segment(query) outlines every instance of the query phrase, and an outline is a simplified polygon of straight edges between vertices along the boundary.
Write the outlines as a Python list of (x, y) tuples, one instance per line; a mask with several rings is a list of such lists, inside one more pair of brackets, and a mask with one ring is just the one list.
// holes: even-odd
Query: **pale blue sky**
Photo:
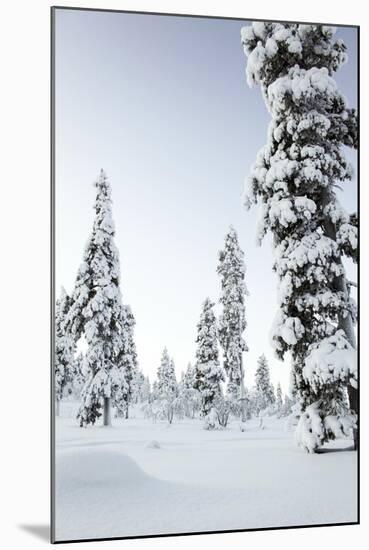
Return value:
[[(245, 356), (246, 382), (251, 387), (257, 358), (263, 351), (269, 360), (273, 383), (280, 381), (287, 390), (289, 366), (274, 358), (269, 342), (269, 333), (276, 308), (276, 281), (272, 271), (272, 255), (269, 238), (260, 249), (255, 243), (258, 209), (247, 212), (242, 208), (241, 197), (244, 181), (259, 149), (265, 142), (269, 117), (258, 88), (248, 89), (245, 76), (246, 61), (240, 42), (240, 30), (248, 21), (188, 18), (70, 10), (56, 10), (56, 290), (62, 285), (71, 293), (84, 246), (92, 226), (94, 193), (93, 182), (103, 166), (112, 184), (116, 242), (120, 252), (123, 302), (131, 305), (137, 321), (136, 336), (140, 364), (145, 374), (155, 374), (164, 345), (174, 358), (178, 375), (194, 357), (196, 328), (203, 300), (209, 295), (216, 302), (219, 297), (219, 280), (216, 273), (217, 255), (229, 225), (234, 224), (245, 253), (247, 267), (246, 282), (250, 292), (246, 305), (248, 326), (245, 335), (250, 351)], [(348, 45), (349, 62), (337, 73), (337, 81), (352, 107), (356, 106), (357, 30), (352, 28), (339, 28), (337, 33)], [(356, 209), (356, 182), (347, 185), (341, 200), (349, 211)], [(350, 158), (356, 170), (356, 156), (350, 152)]]

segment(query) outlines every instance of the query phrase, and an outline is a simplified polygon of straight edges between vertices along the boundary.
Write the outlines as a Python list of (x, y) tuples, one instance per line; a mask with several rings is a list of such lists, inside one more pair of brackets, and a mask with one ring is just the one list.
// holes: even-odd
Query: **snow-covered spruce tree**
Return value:
[(130, 305), (123, 305), (121, 308), (121, 313), (119, 321), (120, 331), (120, 336), (117, 340), (118, 348), (115, 353), (116, 358), (115, 363), (118, 368), (122, 370), (122, 384), (115, 394), (114, 402), (120, 414), (124, 412), (126, 420), (129, 416), (129, 405), (132, 399), (133, 394), (135, 390), (135, 384), (137, 383), (138, 367), (137, 354), (134, 336), (135, 320)]
[(131, 386), (132, 386), (132, 395), (130, 401), (131, 403), (135, 405), (142, 402), (142, 390), (145, 383), (145, 378), (143, 374), (139, 368), (137, 368), (135, 374), (134, 374)]
[(59, 415), (60, 406), (60, 402), (64, 394), (65, 388), (72, 383), (73, 377), (74, 343), (73, 339), (71, 335), (64, 325), (65, 319), (70, 308), (71, 299), (62, 286), (60, 296), (56, 303), (55, 318), (55, 391), (56, 407), (55, 411), (57, 416)]
[(71, 365), (71, 378), (69, 383), (67, 387), (67, 391), (68, 395), (72, 396), (76, 400), (80, 400), (82, 390), (84, 386), (85, 379), (84, 378), (84, 367), (83, 369), (84, 361), (84, 357), (81, 352), (74, 356), (73, 361)]
[(140, 401), (141, 403), (150, 402), (151, 398), (151, 387), (150, 380), (148, 376), (145, 376), (142, 385), (140, 389)]
[(194, 418), (196, 410), (198, 410), (199, 404), (199, 391), (194, 387), (195, 383), (195, 376), (196, 372), (195, 369), (189, 361), (186, 371), (183, 375), (181, 383), (181, 395), (184, 401), (185, 415), (191, 418)]
[(126, 385), (123, 369), (116, 364), (121, 349), (122, 331), (122, 313), (123, 309), (119, 285), (120, 275), (118, 252), (114, 242), (115, 231), (112, 215), (111, 185), (102, 169), (96, 185), (97, 193), (94, 207), (95, 215), (92, 232), (85, 249), (82, 263), (79, 269), (72, 298), (72, 303), (67, 316), (66, 325), (71, 332), (76, 342), (84, 332), (88, 346), (85, 358), (86, 381), (82, 394), (82, 402), (78, 415), (80, 425), (94, 424), (97, 418), (101, 416), (103, 407), (103, 425), (111, 425), (111, 402), (122, 390), (122, 386)]
[(219, 364), (218, 341), (218, 335), (216, 319), (213, 309), (214, 305), (208, 297), (203, 304), (200, 320), (197, 326), (197, 336), (196, 340), (197, 346), (196, 355), (194, 388), (200, 392), (201, 400), (201, 414), (205, 419), (210, 413), (215, 404), (215, 399), (221, 395), (221, 382), (225, 379), (223, 370)]
[(251, 388), (251, 389), (248, 393), (248, 408), (250, 416), (250, 417), (257, 416), (258, 416), (260, 410), (259, 403), (259, 397), (255, 386)]
[[(219, 340), (223, 350), (223, 366), (228, 378), (227, 392), (231, 399), (245, 401), (244, 369), (243, 364), (243, 353), (249, 350), (243, 336), (247, 324), (245, 316), (245, 297), (249, 294), (244, 281), (245, 271), (244, 253), (240, 247), (235, 229), (231, 226), (225, 238), (224, 249), (219, 252), (219, 260), (217, 271), (221, 279), (221, 293), (220, 302), (223, 306), (222, 313), (219, 319)], [(241, 406), (242, 420), (246, 420), (246, 413), (245, 406)]]
[(273, 405), (275, 402), (275, 397), (273, 388), (270, 381), (270, 376), (268, 363), (266, 358), (263, 353), (259, 358), (257, 362), (257, 367), (255, 375), (255, 383), (257, 399), (257, 406), (258, 412), (262, 411)]
[(151, 397), (150, 399), (151, 401), (155, 401), (159, 398), (159, 394), (158, 385), (159, 385), (158, 380), (154, 380), (153, 384), (152, 385)]
[(276, 393), (276, 404), (277, 414), (279, 418), (282, 414), (283, 406), (283, 402), (282, 391), (280, 383), (278, 383)]
[(169, 356), (167, 348), (164, 348), (161, 359), (161, 362), (157, 372), (158, 382), (157, 391), (159, 400), (161, 401), (162, 413), (171, 425), (173, 420), (174, 412), (178, 389), (175, 371), (174, 361)]
[(195, 370), (189, 362), (185, 372), (182, 371), (180, 380), (178, 384), (178, 393), (176, 411), (177, 415), (184, 416), (190, 418), (194, 418), (195, 412), (198, 408), (200, 404), (199, 392), (194, 388), (195, 378)]
[[(350, 297), (342, 259), (345, 255), (355, 261), (357, 253), (357, 233), (356, 214), (350, 216), (341, 206), (336, 193), (338, 183), (352, 179), (352, 170), (345, 158), (342, 146), (357, 147), (357, 122), (355, 112), (348, 107), (333, 78), (334, 73), (346, 59), (346, 47), (341, 40), (333, 40), (334, 29), (326, 26), (258, 22), (242, 29), (242, 41), (247, 57), (247, 77), (249, 85), (260, 84), (265, 102), (272, 118), (269, 128), (267, 145), (259, 152), (245, 191), (245, 204), (260, 203), (262, 207), (261, 239), (268, 230), (273, 234), (275, 254), (275, 270), (279, 279), (279, 309), (273, 331), (273, 341), (278, 356), (283, 359), (287, 352), (291, 353), (297, 397), (302, 411), (297, 430), (298, 443), (312, 453), (327, 440), (349, 433), (354, 424), (357, 411), (357, 375), (353, 324), (356, 319), (355, 307)], [(351, 410), (346, 405), (347, 391)], [(358, 440), (354, 428), (355, 446)]]
[(165, 378), (166, 374), (170, 369), (170, 362), (171, 360), (166, 346), (163, 350), (161, 358), (160, 363), (157, 370), (157, 377), (156, 392), (158, 396), (164, 391), (165, 385)]

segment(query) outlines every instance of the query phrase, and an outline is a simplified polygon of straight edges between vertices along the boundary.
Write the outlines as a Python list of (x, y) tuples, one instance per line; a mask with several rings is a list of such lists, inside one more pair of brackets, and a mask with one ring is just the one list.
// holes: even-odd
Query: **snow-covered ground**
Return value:
[(165, 422), (154, 423), (137, 415), (129, 420), (115, 419), (112, 428), (97, 426), (80, 429), (74, 418), (63, 416), (71, 414), (71, 403), (64, 403), (62, 407), (62, 417), (56, 419), (56, 540), (92, 538), (190, 532), (349, 522), (357, 521), (357, 453), (349, 450), (352, 441), (338, 441), (324, 449), (322, 454), (308, 455), (295, 446), (292, 433), (284, 430), (285, 421), (266, 417), (264, 430), (258, 429), (256, 420), (249, 421), (245, 432), (240, 431), (238, 422), (232, 422), (226, 430), (204, 431), (199, 420), (177, 420), (170, 426)]

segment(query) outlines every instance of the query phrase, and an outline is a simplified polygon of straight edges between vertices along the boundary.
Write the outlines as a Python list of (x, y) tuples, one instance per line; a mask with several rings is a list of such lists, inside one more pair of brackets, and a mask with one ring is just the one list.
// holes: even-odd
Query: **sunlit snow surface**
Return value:
[(69, 402), (61, 406), (62, 417), (56, 419), (56, 540), (114, 537), (300, 525), (355, 522), (357, 518), (357, 453), (350, 451), (351, 440), (341, 440), (329, 445), (322, 454), (309, 455), (296, 447), (292, 433), (285, 431), (285, 421), (266, 417), (264, 430), (258, 429), (256, 420), (248, 421), (246, 432), (240, 432), (238, 421), (232, 422), (227, 429), (219, 431), (204, 431), (199, 420), (175, 420), (170, 427), (166, 422), (154, 422), (143, 418), (139, 410), (133, 412), (138, 417), (127, 420), (113, 419), (114, 424), (112, 428), (100, 427), (79, 428), (74, 418), (68, 418), (74, 407)]

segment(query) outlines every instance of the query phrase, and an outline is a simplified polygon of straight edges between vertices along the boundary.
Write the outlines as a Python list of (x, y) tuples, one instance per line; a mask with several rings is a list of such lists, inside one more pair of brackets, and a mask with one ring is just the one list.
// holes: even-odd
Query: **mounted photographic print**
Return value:
[(52, 32), (52, 542), (176, 535), (358, 523), (358, 459), (359, 425), (357, 332), (358, 186), (358, 87), (359, 27), (313, 23), (261, 21), (70, 8), (52, 8)]

